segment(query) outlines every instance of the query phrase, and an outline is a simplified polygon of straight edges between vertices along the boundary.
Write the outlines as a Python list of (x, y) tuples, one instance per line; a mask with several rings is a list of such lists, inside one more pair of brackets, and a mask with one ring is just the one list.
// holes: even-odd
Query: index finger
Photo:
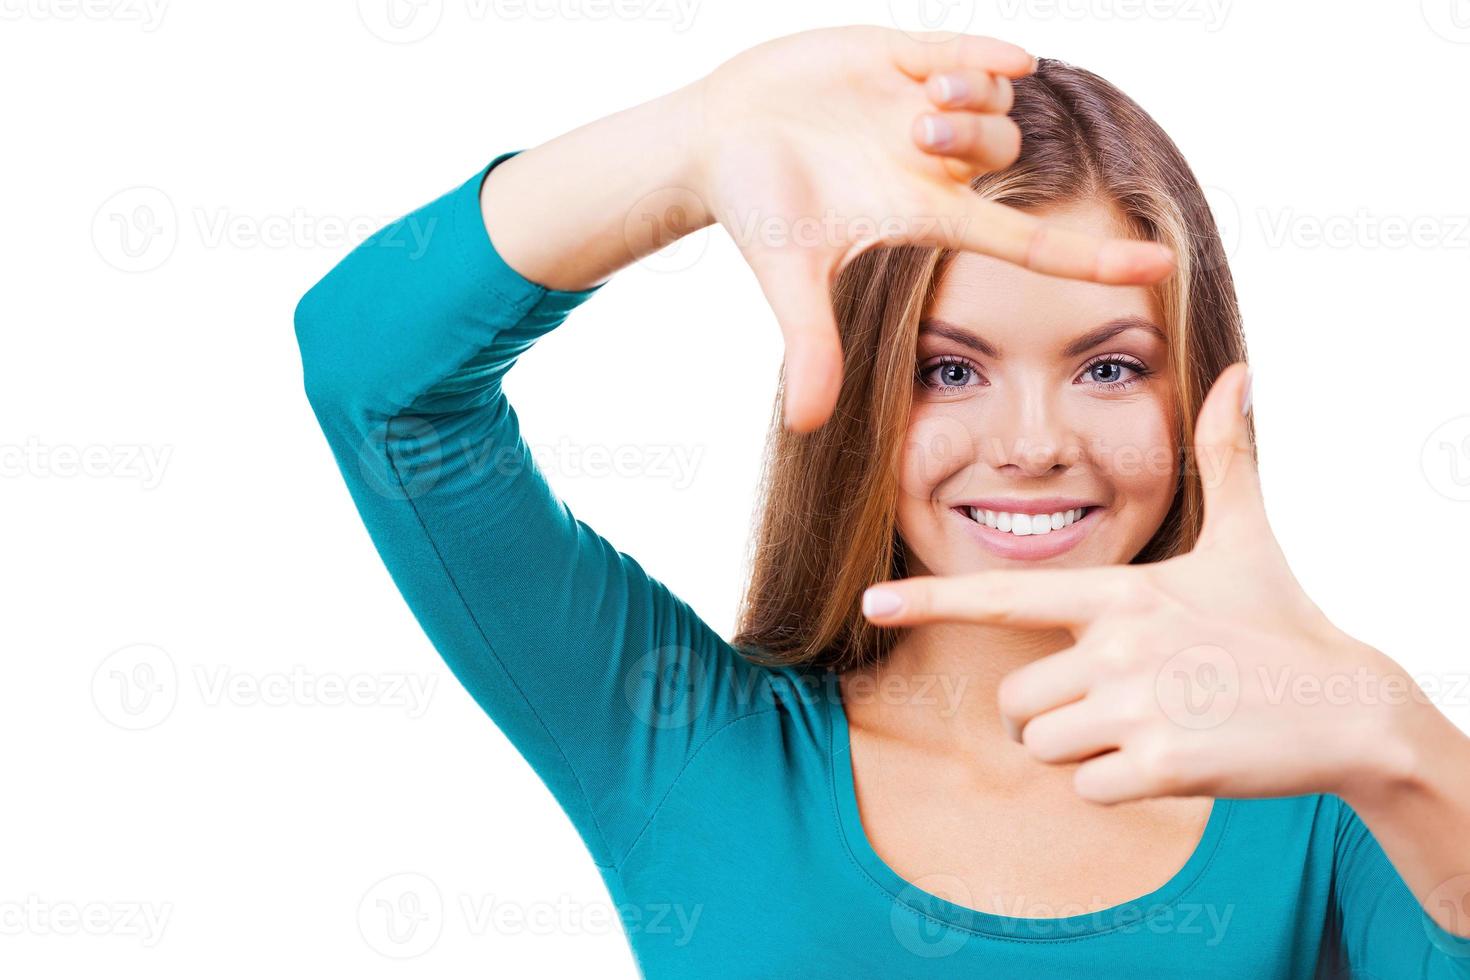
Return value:
[(863, 613), (877, 625), (911, 625), (948, 621), (1007, 626), (1026, 629), (1081, 628), (1104, 614), (1126, 588), (1126, 565), (1067, 569), (997, 570), (954, 576), (918, 576), (881, 583), (864, 591)]
[(1176, 267), (1173, 250), (1157, 242), (1102, 237), (1060, 226), (996, 201), (981, 198), (967, 186), (954, 185), (959, 222), (941, 223), (943, 245), (993, 256), (1043, 274), (1110, 284), (1149, 285), (1167, 278)]

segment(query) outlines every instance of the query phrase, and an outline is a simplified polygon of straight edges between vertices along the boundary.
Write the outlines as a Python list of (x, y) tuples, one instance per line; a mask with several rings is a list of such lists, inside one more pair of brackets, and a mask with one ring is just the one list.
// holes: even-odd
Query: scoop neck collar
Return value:
[(1216, 855), (1233, 811), (1233, 800), (1215, 797), (1201, 838), (1183, 866), (1161, 886), (1140, 897), (1099, 910), (1061, 917), (1039, 918), (1005, 916), (960, 905), (940, 897), (901, 877), (874, 850), (860, 819), (852, 767), (850, 726), (836, 674), (829, 671), (824, 683), (830, 695), (824, 698), (829, 718), (829, 769), (838, 828), (844, 847), (863, 873), (899, 903), (926, 917), (973, 933), (1014, 940), (1068, 940), (1106, 933), (1141, 923), (1177, 904), (1196, 885)]

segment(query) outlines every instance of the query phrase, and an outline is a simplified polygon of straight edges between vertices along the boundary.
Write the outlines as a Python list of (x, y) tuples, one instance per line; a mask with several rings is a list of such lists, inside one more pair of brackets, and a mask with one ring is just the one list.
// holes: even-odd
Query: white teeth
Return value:
[(1048, 514), (1033, 514), (1002, 512), (971, 507), (966, 510), (972, 519), (996, 530), (1022, 536), (1046, 534), (1074, 523), (1084, 515), (1085, 508), (1076, 508)]

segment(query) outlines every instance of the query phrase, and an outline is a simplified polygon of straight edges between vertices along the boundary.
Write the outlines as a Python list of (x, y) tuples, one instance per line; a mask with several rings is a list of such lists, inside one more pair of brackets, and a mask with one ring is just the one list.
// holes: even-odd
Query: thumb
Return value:
[(769, 252), (761, 260), (752, 256), (749, 260), (783, 335), (785, 344), (783, 414), (787, 429), (798, 432), (809, 432), (821, 426), (835, 409), (841, 382), (843, 361), (838, 331), (831, 301), (829, 276), (809, 250), (796, 249), (791, 251)]
[(1203, 489), (1204, 505), (1204, 532), (1201, 539), (1216, 537), (1223, 526), (1234, 530), (1251, 525), (1265, 526), (1265, 509), (1247, 423), (1250, 406), (1250, 370), (1245, 362), (1235, 362), (1225, 369), (1212, 386), (1203, 404), (1197, 421), (1194, 441), (1196, 461)]

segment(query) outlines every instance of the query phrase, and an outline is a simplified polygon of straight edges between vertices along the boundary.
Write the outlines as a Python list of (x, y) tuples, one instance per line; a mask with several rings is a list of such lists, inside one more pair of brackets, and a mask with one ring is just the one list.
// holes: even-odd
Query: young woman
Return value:
[[(1470, 744), (1386, 655), (1338, 631), (1298, 587), (1270, 533), (1257, 484), (1242, 337), (1232, 282), (1202, 193), (1177, 148), (1138, 106), (1097, 76), (984, 37), (921, 35), (864, 27), (798, 33), (748, 50), (695, 83), (527, 150), (504, 152), (462, 185), (365, 241), (304, 296), (295, 316), (308, 394), (364, 521), (397, 584), (449, 666), (548, 785), (579, 831), (621, 910), (641, 970), (658, 977), (1070, 977), (1096, 975), (1470, 977)], [(519, 356), (627, 263), (716, 220), (737, 239), (785, 332), (784, 425), (773, 426), (753, 568), (738, 634), (729, 641), (558, 500), (534, 465), (500, 382)], [(406, 224), (433, 231), (422, 256), (400, 247)]]

